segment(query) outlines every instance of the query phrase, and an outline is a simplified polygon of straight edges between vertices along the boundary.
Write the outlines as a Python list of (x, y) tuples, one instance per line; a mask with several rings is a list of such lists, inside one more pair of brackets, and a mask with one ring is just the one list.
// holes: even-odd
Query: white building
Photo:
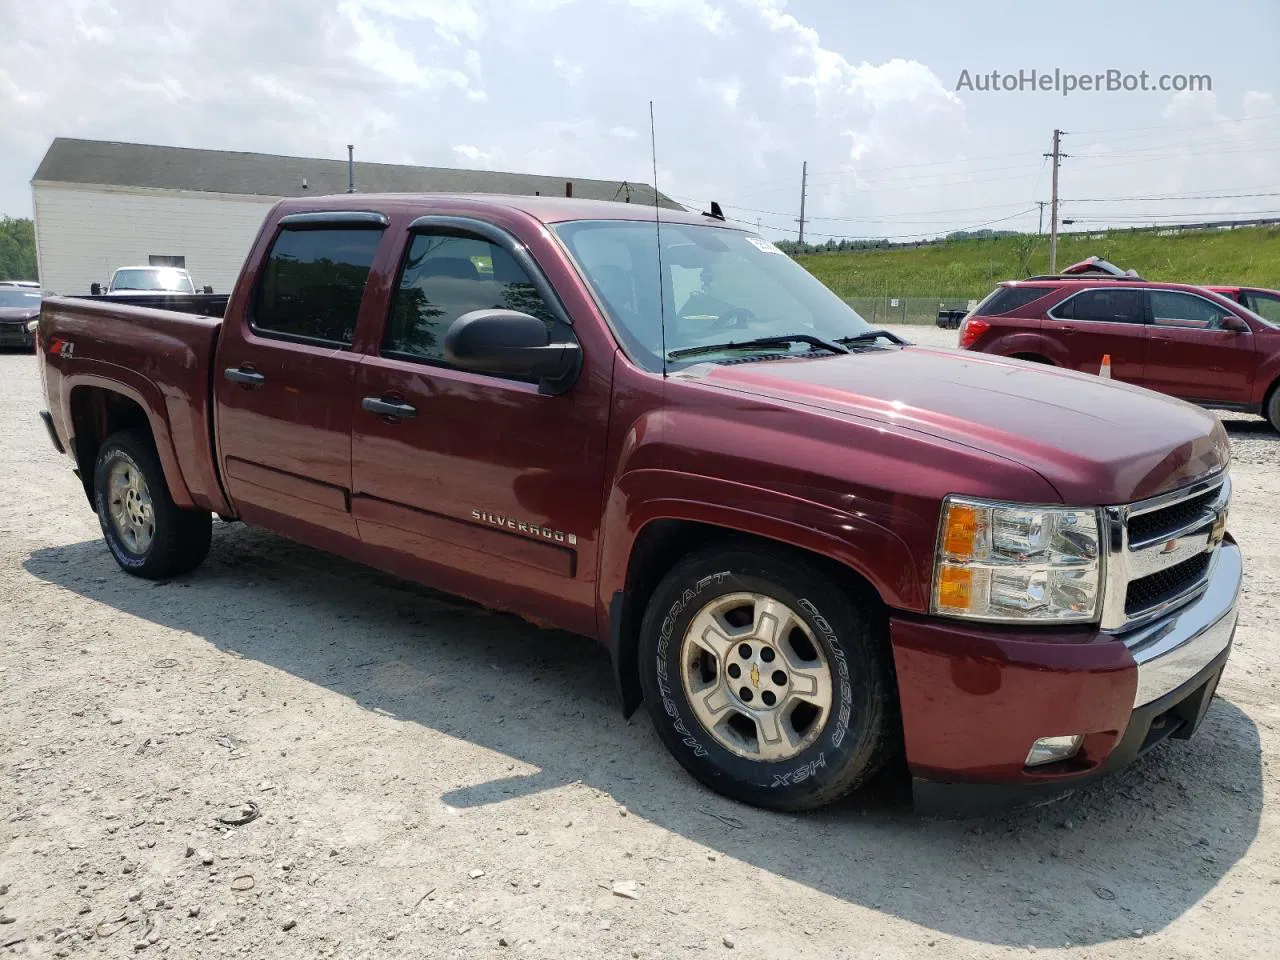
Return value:
[[(352, 174), (357, 192), (432, 192), (560, 195), (568, 191), (579, 197), (653, 204), (653, 192), (647, 185), (481, 171), (433, 168), (328, 160), (59, 138), (54, 140), (31, 181), (39, 273), (44, 290), (62, 294), (86, 294), (93, 282), (106, 282), (117, 267), (147, 263), (186, 266), (198, 287), (209, 285), (218, 293), (230, 292), (266, 211), (283, 197), (346, 193)], [(663, 206), (679, 207), (663, 196)]]

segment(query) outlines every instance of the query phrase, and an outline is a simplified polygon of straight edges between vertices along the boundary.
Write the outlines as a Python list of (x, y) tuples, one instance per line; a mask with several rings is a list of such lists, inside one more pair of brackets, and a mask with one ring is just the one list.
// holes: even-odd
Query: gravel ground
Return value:
[[(590, 642), (529, 627), (239, 525), (219, 526), (208, 563), (189, 577), (157, 585), (124, 576), (110, 559), (76, 481), (40, 428), (37, 372), (29, 355), (0, 356), (0, 556), (0, 955), (239, 957), (855, 958), (982, 958), (1019, 953), (1131, 959), (1280, 956), (1279, 653), (1272, 629), (1280, 555), (1274, 506), (1280, 491), (1280, 439), (1250, 417), (1229, 424), (1237, 452), (1234, 531), (1247, 553), (1247, 586), (1236, 651), (1199, 737), (1162, 747), (1129, 771), (1051, 806), (974, 823), (919, 819), (906, 808), (901, 781), (890, 774), (853, 802), (807, 816), (774, 815), (732, 804), (699, 787), (667, 756), (643, 714), (620, 720), (606, 655)], [(954, 343), (954, 333), (913, 327), (911, 335)]]

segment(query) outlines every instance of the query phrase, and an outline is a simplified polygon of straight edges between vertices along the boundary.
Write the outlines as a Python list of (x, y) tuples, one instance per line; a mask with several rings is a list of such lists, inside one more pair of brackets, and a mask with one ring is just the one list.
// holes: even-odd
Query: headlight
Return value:
[(1097, 510), (1007, 505), (951, 496), (944, 501), (935, 569), (932, 608), (935, 614), (996, 621), (1088, 622), (1097, 617), (1100, 597), (1099, 523)]

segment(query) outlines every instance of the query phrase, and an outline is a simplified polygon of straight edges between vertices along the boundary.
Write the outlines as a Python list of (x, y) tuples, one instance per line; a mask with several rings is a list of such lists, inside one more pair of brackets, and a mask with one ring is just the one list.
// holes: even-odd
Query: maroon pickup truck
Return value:
[(70, 298), (46, 300), (37, 331), (52, 443), (70, 455), (118, 565), (138, 577), (169, 578), (197, 567), (211, 544), (211, 514), (237, 519), (545, 624), (597, 638), (611, 653), (625, 712), (645, 703), (665, 744), (693, 775), (724, 795), (777, 810), (813, 808), (855, 789), (897, 752), (906, 756), (920, 808), (958, 811), (1058, 793), (1126, 763), (1167, 737), (1189, 737), (1201, 723), (1227, 658), (1236, 624), (1242, 553), (1224, 528), (1230, 491), (1228, 438), (1212, 415), (1150, 392), (1070, 372), (906, 344), (867, 323), (771, 243), (711, 217), (616, 204), (554, 198), (355, 195), (282, 201), (267, 217), (222, 318)]
[[(1098, 374), (1103, 357), (1110, 357), (1112, 377), (1207, 407), (1263, 415), (1280, 431), (1280, 310), (1280, 294), (1246, 288), (1205, 288), (1182, 284), (1154, 282), (1121, 275), (1042, 277), (1003, 283), (974, 309), (962, 324), (959, 343), (962, 348)], [(1269, 312), (1274, 320), (1250, 308), (1249, 303)]]

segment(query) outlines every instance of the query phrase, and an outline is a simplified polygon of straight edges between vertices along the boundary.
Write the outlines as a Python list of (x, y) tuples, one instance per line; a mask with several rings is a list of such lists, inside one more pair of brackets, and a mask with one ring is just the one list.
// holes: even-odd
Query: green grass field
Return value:
[[(995, 282), (1048, 272), (1048, 236), (1020, 235), (989, 239), (961, 240), (925, 247), (808, 255), (797, 260), (838, 294), (844, 298), (922, 297), (977, 298), (987, 295)], [(1132, 268), (1148, 279), (1196, 283), (1248, 284), (1280, 290), (1280, 227), (1255, 227), (1230, 230), (1207, 230), (1160, 236), (1154, 231), (1117, 231), (1100, 235), (1072, 233), (1059, 238), (1058, 268), (1096, 254), (1125, 269)]]

